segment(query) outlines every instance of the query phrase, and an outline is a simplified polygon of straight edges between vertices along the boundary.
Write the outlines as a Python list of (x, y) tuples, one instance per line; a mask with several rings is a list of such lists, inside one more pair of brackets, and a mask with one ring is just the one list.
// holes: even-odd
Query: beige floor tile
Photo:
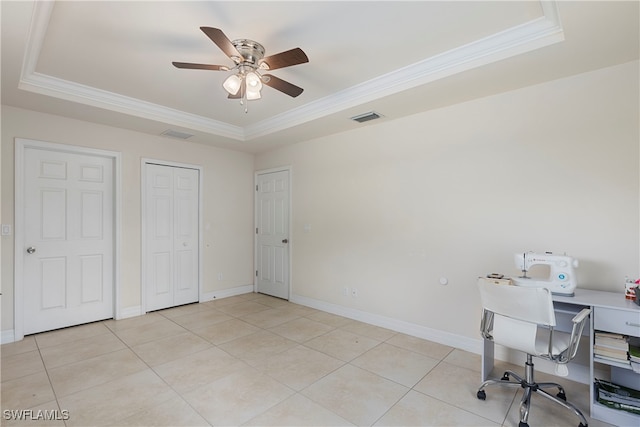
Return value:
[(246, 426), (298, 426), (302, 427), (311, 426), (352, 426), (354, 425), (343, 418), (319, 405), (307, 398), (299, 394), (295, 394), (287, 399), (244, 424)]
[(131, 328), (139, 327), (145, 325), (152, 324), (162, 319), (166, 318), (156, 312), (153, 313), (149, 313), (139, 316), (118, 320), (107, 320), (103, 322), (104, 325), (114, 332), (122, 331)]
[(45, 348), (40, 351), (43, 360), (48, 369), (65, 365), (66, 364), (80, 361), (126, 348), (120, 339), (111, 333), (107, 334), (81, 339), (68, 343)]
[[(541, 425), (547, 427), (557, 427), (577, 425), (580, 423), (579, 418), (572, 412), (551, 401), (540, 395), (533, 394), (531, 401), (528, 423), (532, 426)], [(519, 388), (515, 400), (510, 410), (507, 415), (505, 424), (510, 425), (518, 425), (520, 418), (519, 407), (523, 392)], [(588, 397), (586, 400), (585, 405), (581, 405), (582, 402), (573, 400), (569, 394), (567, 394), (568, 400), (582, 411), (589, 422), (589, 412)], [(488, 396), (496, 387), (488, 387), (486, 390)], [(555, 395), (557, 389), (550, 389), (550, 394)]]
[(481, 427), (498, 426), (502, 425), (494, 422), (448, 404), (436, 399), (411, 390), (379, 420), (374, 424), (380, 426), (431, 426), (435, 427), (456, 426), (476, 426)]
[(224, 305), (216, 308), (224, 313), (234, 317), (242, 317), (254, 313), (270, 309), (270, 307), (253, 301), (248, 301), (244, 300), (244, 301), (234, 304), (228, 305)]
[(21, 408), (27, 411), (19, 413), (11, 412), (7, 415), (3, 410), (2, 419), (2, 425), (8, 427), (65, 427), (65, 420), (69, 415), (59, 409), (58, 402), (54, 400), (29, 408)]
[(199, 303), (188, 304), (169, 308), (155, 312), (169, 319), (174, 319), (174, 318), (186, 315), (193, 314), (204, 311), (209, 311), (213, 309), (212, 305), (208, 305)]
[(349, 332), (375, 339), (379, 341), (385, 341), (397, 334), (397, 333), (388, 329), (372, 325), (357, 321), (351, 322), (340, 328)]
[(340, 329), (336, 329), (305, 343), (306, 346), (315, 349), (331, 356), (347, 362), (352, 360), (379, 344), (379, 341), (348, 332)]
[(320, 352), (308, 348), (303, 346), (297, 346), (282, 353), (266, 358), (260, 360), (253, 365), (258, 369), (291, 388), (300, 391), (314, 382), (334, 371), (346, 363)]
[(291, 340), (302, 343), (322, 335), (334, 329), (333, 327), (328, 325), (305, 318), (298, 318), (269, 329), (271, 331)]
[(480, 384), (480, 376), (478, 372), (446, 363), (442, 362), (430, 371), (413, 389), (442, 401), (498, 423), (502, 423), (513, 401), (517, 388), (497, 387), (487, 391), (487, 399), (484, 401), (477, 399), (477, 390)]
[(243, 362), (223, 351), (217, 348), (212, 348), (154, 367), (154, 371), (178, 392), (183, 393), (213, 382), (223, 377), (242, 370), (253, 369)]
[(387, 343), (434, 358), (435, 359), (441, 360), (449, 354), (454, 348), (437, 343), (400, 333), (387, 340)]
[(157, 320), (152, 323), (116, 331), (114, 333), (129, 346), (133, 346), (176, 335), (185, 332), (185, 329), (172, 321), (161, 316)]
[(462, 350), (458, 349), (454, 349), (442, 360), (450, 364), (466, 368), (480, 373), (481, 367), (481, 355), (472, 353)]
[(81, 339), (90, 338), (111, 332), (110, 331), (103, 322), (92, 323), (41, 333), (34, 336), (40, 349), (53, 346), (69, 343)]
[(66, 396), (88, 388), (108, 382), (120, 377), (125, 376), (147, 369), (147, 365), (129, 349), (123, 349), (117, 351), (50, 369), (48, 371), (50, 379), (57, 396)]
[(381, 344), (368, 351), (351, 362), (354, 365), (362, 368), (388, 379), (408, 387), (412, 387), (419, 381), (432, 369), (439, 363), (439, 361), (420, 354), (385, 343)]
[(39, 350), (35, 350), (24, 353), (20, 353), (9, 356), (2, 357), (0, 365), (0, 377), (3, 383), (6, 381), (11, 380), (30, 375), (35, 373), (44, 371), (44, 367)]
[(0, 356), (3, 358), (7, 356), (12, 356), (16, 354), (26, 353), (32, 351), (38, 350), (38, 348), (34, 336), (28, 336), (21, 340), (16, 342), (4, 344), (0, 345)]
[(279, 308), (288, 306), (290, 303), (283, 299), (262, 295), (262, 296), (251, 300), (262, 304), (266, 305), (272, 308)]
[(325, 312), (319, 311), (308, 315), (306, 317), (313, 320), (335, 327), (341, 327), (353, 322), (354, 321), (345, 317), (340, 316)]
[(181, 333), (142, 344), (131, 347), (140, 358), (150, 366), (155, 366), (193, 354), (212, 347), (211, 343), (191, 332), (186, 331)]
[(146, 411), (171, 399), (177, 397), (176, 393), (161, 379), (152, 370), (148, 369), (82, 391), (68, 396), (58, 398), (60, 407), (69, 411), (70, 418), (66, 422), (68, 426), (91, 426), (116, 424), (120, 420), (128, 418), (142, 411)]
[(115, 426), (132, 426), (147, 427), (151, 426), (158, 427), (176, 427), (174, 426), (186, 427), (209, 426), (209, 423), (203, 418), (185, 401), (180, 397), (176, 397), (160, 404), (122, 420), (118, 420)]
[(249, 314), (241, 317), (242, 320), (259, 327), (266, 329), (277, 326), (300, 317), (293, 313), (275, 308)]
[(193, 332), (215, 345), (219, 345), (239, 338), (248, 335), (253, 334), (261, 329), (238, 319), (231, 319), (231, 320), (220, 322), (203, 328), (193, 329)]
[(26, 409), (54, 400), (55, 396), (46, 372), (42, 371), (15, 379), (1, 382), (1, 401), (3, 410), (14, 410)]
[(211, 425), (239, 425), (251, 419), (289, 397), (294, 391), (254, 369), (237, 372), (187, 393), (183, 396), (196, 411), (202, 415)]
[(208, 308), (210, 309), (202, 310), (196, 312), (174, 317), (171, 318), (174, 322), (187, 329), (191, 330), (201, 328), (232, 319), (234, 318), (216, 309)]
[(385, 413), (410, 390), (405, 387), (352, 365), (345, 365), (313, 384), (301, 392), (305, 396), (324, 407), (329, 408), (338, 415), (357, 425), (371, 425)]
[(297, 343), (281, 336), (265, 330), (260, 330), (254, 333), (220, 345), (219, 348), (227, 352), (233, 356), (237, 357), (251, 364), (258, 362), (265, 358), (270, 357), (283, 352), (297, 345)]

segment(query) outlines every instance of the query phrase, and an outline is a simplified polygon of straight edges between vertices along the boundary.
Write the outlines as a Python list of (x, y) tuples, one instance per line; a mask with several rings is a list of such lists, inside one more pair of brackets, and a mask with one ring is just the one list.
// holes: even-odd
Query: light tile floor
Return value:
[[(29, 336), (22, 341), (1, 346), (2, 425), (107, 426), (200, 426), (217, 425), (278, 426), (373, 426), (517, 426), (520, 390), (488, 388), (486, 402), (476, 399), (480, 362), (478, 355), (259, 294), (246, 294), (199, 304), (186, 305), (120, 321), (110, 320)], [(578, 420), (566, 410), (534, 397), (529, 421), (532, 426), (577, 426)], [(569, 399), (588, 416), (588, 386), (563, 380)], [(10, 410), (32, 410), (26, 418), (40, 418), (53, 414), (58, 420), (21, 421), (9, 418)], [(589, 420), (593, 427), (607, 424)]]

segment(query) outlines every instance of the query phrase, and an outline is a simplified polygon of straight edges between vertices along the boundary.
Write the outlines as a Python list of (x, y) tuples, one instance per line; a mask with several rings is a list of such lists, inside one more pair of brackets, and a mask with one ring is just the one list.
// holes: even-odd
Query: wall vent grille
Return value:
[(373, 111), (365, 113), (352, 117), (351, 116), (351, 120), (361, 123), (381, 118), (383, 116), (378, 113)]
[(161, 133), (162, 136), (165, 136), (173, 138), (181, 139), (185, 140), (193, 136), (194, 135), (190, 134), (173, 130), (169, 129)]

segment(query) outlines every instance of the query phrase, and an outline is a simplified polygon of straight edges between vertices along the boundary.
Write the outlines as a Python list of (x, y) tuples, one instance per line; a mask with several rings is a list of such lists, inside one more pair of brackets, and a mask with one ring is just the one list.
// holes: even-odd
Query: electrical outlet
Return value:
[(344, 287), (343, 290), (343, 295), (345, 296), (349, 296), (350, 292), (350, 291), (349, 287)]
[(223, 273), (218, 273), (218, 280), (221, 281), (223, 280)]
[(9, 224), (2, 224), (1, 229), (1, 235), (6, 236), (10, 236), (12, 233), (12, 226)]
[(351, 291), (351, 295), (353, 298), (357, 298), (358, 294), (358, 290), (356, 288), (352, 288)]

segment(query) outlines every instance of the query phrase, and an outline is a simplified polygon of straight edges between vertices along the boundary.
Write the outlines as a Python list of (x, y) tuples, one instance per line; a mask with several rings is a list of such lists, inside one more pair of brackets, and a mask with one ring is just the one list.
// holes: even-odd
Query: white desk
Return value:
[[(640, 336), (640, 306), (624, 298), (623, 292), (617, 293), (580, 289), (576, 289), (575, 296), (571, 297), (554, 295), (553, 299), (557, 315), (558, 329), (570, 331), (570, 326), (563, 329), (560, 317), (578, 313), (584, 307), (590, 307), (592, 311), (589, 322), (588, 334), (590, 345), (589, 349), (590, 393), (590, 417), (620, 426), (633, 425), (640, 425), (640, 416), (606, 407), (597, 402), (593, 385), (594, 375), (594, 363), (601, 363), (610, 369), (612, 382), (637, 389), (640, 382), (640, 374), (635, 373), (626, 365), (594, 358), (593, 350), (595, 330), (619, 333), (631, 336)], [(481, 373), (481, 381), (487, 379), (494, 366), (494, 346), (492, 341), (484, 339)]]

